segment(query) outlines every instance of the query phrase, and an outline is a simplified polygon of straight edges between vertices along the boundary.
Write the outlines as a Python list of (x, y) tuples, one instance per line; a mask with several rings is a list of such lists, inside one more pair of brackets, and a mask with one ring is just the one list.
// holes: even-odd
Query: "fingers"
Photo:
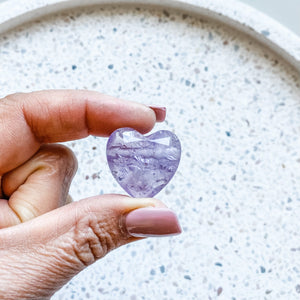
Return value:
[(31, 219), (63, 205), (67, 200), (70, 183), (77, 169), (77, 162), (75, 157), (71, 151), (66, 146), (52, 144), (54, 145), (43, 145), (37, 153), (29, 160), (21, 166), (6, 174), (2, 180), (2, 190), (9, 200), (0, 200), (0, 228), (12, 226)]
[[(176, 215), (156, 199), (139, 199), (116, 195), (106, 195), (88, 199), (67, 205), (36, 218), (28, 222), (0, 231), (0, 263), (1, 267), (0, 280), (0, 295), (5, 289), (5, 285), (9, 282), (14, 282), (7, 299), (18, 299), (18, 292), (21, 291), (30, 299), (50, 296), (76, 274), (86, 267), (112, 250), (122, 245), (136, 240), (136, 231), (138, 236), (165, 236), (177, 234), (181, 231)], [(16, 272), (18, 280), (13, 280)], [(10, 268), (6, 268), (8, 259)]]
[(0, 148), (0, 176), (9, 171), (15, 168), (30, 158), (39, 148), (42, 143), (48, 143), (79, 139), (87, 136), (90, 134), (98, 136), (107, 136), (116, 129), (122, 127), (132, 127), (143, 133), (150, 131), (154, 125), (157, 116), (159, 121), (162, 121), (162, 110), (155, 108), (152, 109), (144, 105), (133, 102), (121, 100), (95, 92), (87, 91), (55, 90), (49, 91), (34, 92), (27, 94), (18, 94), (12, 95), (0, 100), (0, 129), (1, 133)]

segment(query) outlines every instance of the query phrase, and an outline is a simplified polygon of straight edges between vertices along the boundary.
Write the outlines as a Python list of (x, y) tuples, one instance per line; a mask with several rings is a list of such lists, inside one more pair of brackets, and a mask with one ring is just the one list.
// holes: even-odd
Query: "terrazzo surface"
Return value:
[[(78, 275), (53, 296), (52, 300), (65, 299), (127, 299), (131, 300), (178, 299), (300, 299), (300, 236), (299, 232), (300, 192), (300, 87), (299, 74), (272, 52), (245, 35), (209, 19), (192, 17), (172, 10), (160, 10), (138, 7), (95, 7), (65, 12), (30, 23), (0, 36), (0, 97), (18, 91), (62, 88), (91, 89), (122, 98), (167, 107), (167, 120), (154, 128), (171, 130), (180, 138), (182, 147), (182, 158), (177, 172), (170, 184), (156, 196), (177, 212), (184, 232), (178, 237), (146, 239), (116, 250)], [(91, 137), (67, 143), (79, 159), (79, 169), (71, 188), (71, 194), (75, 200), (97, 194), (123, 192), (110, 174), (105, 155), (106, 139)]]

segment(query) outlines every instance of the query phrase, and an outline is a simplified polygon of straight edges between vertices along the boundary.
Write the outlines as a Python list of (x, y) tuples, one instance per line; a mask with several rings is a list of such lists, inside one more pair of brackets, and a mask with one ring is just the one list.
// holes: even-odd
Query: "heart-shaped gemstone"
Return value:
[(109, 138), (106, 150), (107, 158), (110, 169), (114, 177), (117, 181), (128, 194), (134, 197), (152, 197), (164, 188), (174, 175), (179, 164), (181, 153), (181, 147), (180, 142), (176, 135), (169, 131), (163, 130), (158, 131), (148, 136), (144, 136), (132, 128), (121, 128), (113, 132)]

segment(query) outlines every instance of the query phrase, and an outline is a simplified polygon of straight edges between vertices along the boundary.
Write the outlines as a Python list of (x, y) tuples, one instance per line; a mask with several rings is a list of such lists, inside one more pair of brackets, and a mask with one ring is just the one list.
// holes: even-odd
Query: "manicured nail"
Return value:
[(178, 221), (176, 214), (172, 211), (166, 208), (141, 208), (132, 211), (126, 216), (125, 221), (125, 225), (129, 234), (135, 237), (150, 237), (165, 236), (176, 235), (181, 233), (181, 228)]
[(156, 117), (156, 121), (159, 122), (163, 122), (165, 120), (166, 116), (166, 107), (153, 106), (149, 106), (155, 113)]

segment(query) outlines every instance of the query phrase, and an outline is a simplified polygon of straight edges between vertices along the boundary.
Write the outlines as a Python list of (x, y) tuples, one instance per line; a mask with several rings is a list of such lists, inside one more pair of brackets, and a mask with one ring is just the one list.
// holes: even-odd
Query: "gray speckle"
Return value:
[(270, 32), (267, 30), (262, 30), (261, 32), (265, 37), (266, 35), (266, 37), (270, 35)]
[(266, 267), (260, 266), (260, 271), (261, 273), (265, 273), (266, 269), (264, 268)]
[(154, 269), (151, 269), (150, 274), (154, 276), (156, 273)]
[(160, 69), (163, 69), (164, 68), (162, 63), (160, 62), (159, 61), (158, 65)]
[(169, 17), (170, 17), (170, 13), (168, 11), (164, 10), (163, 11), (164, 16)]

